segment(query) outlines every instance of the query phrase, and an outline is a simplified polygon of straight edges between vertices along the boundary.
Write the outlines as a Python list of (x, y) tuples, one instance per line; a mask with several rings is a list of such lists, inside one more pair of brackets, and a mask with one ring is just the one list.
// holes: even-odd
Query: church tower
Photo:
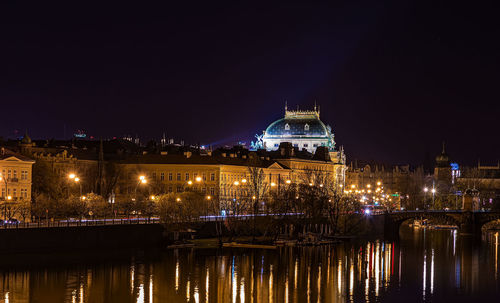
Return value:
[(447, 154), (445, 148), (445, 144), (443, 141), (442, 146), (442, 152), (436, 158), (436, 165), (434, 171), (434, 178), (437, 183), (442, 185), (451, 186), (452, 182), (452, 174), (449, 156)]

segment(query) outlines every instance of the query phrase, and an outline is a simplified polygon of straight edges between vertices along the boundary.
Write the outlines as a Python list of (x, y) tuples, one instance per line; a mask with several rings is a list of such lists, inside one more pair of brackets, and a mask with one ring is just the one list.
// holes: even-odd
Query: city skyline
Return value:
[(348, 159), (372, 159), (390, 163), (422, 163), (427, 151), (432, 156), (440, 151), (441, 142), (446, 141), (449, 153), (458, 162), (473, 164), (480, 159), (486, 163), (497, 163), (500, 145), (495, 139), (497, 110), (490, 103), (499, 97), (494, 85), (498, 79), (498, 60), (493, 59), (499, 44), (495, 39), (495, 23), (488, 8), (414, 2), (377, 4), (368, 2), (361, 4), (292, 4), (247, 7), (232, 3), (224, 8), (180, 5), (150, 8), (118, 7), (102, 7), (100, 11), (62, 7), (52, 10), (47, 7), (25, 9), (12, 4), (10, 15), (2, 19), (2, 32), (7, 46), (1, 50), (4, 66), (1, 76), (0, 98), (6, 112), (17, 113), (3, 118), (0, 128), (0, 137), (9, 138), (22, 136), (27, 128), (33, 138), (59, 138), (81, 128), (96, 137), (110, 138), (136, 134), (145, 140), (166, 136), (194, 144), (231, 145), (241, 141), (248, 143), (271, 122), (281, 117), (285, 101), (290, 107), (311, 108), (316, 101), (321, 107), (322, 119), (331, 125), (339, 146), (344, 146)]

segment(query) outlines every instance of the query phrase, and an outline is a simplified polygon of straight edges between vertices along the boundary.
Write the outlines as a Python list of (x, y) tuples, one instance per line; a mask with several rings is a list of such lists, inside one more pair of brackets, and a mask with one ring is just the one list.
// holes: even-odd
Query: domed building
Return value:
[(281, 142), (288, 142), (300, 150), (306, 150), (311, 153), (315, 152), (317, 147), (322, 146), (327, 147), (329, 151), (333, 152), (335, 148), (334, 136), (330, 126), (324, 124), (320, 119), (320, 112), (315, 106), (313, 111), (289, 111), (285, 105), (285, 117), (270, 124), (264, 132), (262, 139), (263, 148), (267, 150), (277, 150)]

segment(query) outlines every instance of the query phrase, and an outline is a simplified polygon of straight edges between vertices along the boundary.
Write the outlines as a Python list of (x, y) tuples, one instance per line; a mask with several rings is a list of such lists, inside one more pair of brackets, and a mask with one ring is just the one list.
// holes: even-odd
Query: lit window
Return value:
[(177, 173), (177, 180), (180, 181), (181, 181), (181, 173)]
[(188, 181), (189, 179), (189, 173), (186, 173), (185, 176), (185, 180)]
[(161, 172), (160, 176), (160, 180), (163, 181), (165, 179), (165, 175), (164, 172)]
[(285, 130), (290, 130), (290, 126), (287, 122), (285, 125)]
[(169, 173), (168, 178), (169, 181), (172, 181), (173, 179), (173, 173)]
[(212, 181), (215, 181), (215, 173), (212, 173), (210, 177), (211, 182)]

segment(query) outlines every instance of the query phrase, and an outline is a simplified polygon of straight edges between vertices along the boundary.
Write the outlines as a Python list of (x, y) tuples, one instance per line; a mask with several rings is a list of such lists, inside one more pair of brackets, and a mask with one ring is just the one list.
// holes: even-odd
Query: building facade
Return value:
[(27, 157), (9, 150), (5, 148), (1, 148), (0, 155), (0, 180), (1, 194), (0, 196), (3, 201), (9, 201), (13, 202), (20, 201), (31, 201), (32, 173), (32, 167), (35, 161)]

